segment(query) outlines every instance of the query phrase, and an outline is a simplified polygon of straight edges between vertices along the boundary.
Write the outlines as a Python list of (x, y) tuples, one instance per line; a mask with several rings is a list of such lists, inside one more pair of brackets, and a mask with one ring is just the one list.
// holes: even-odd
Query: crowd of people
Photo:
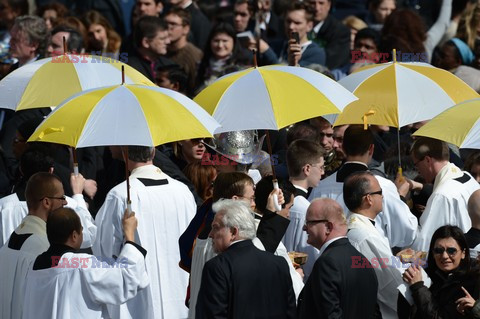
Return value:
[[(134, 146), (89, 147), (75, 151), (80, 174), (73, 174), (73, 151), (64, 145), (27, 141), (51, 108), (16, 111), (0, 110), (0, 318), (11, 318), (395, 318), (480, 318), (480, 151), (461, 149), (436, 139), (411, 136), (424, 122), (396, 129), (383, 126), (344, 125), (333, 127), (328, 118), (316, 117), (277, 131), (254, 131), (227, 132), (208, 138), (188, 139), (154, 147)], [(393, 60), (392, 49), (397, 49), (397, 60), (425, 62), (452, 72), (480, 93), (479, 60), (480, 2), (464, 0), (415, 1), (375, 0), (257, 0), (160, 0), (92, 1), (0, 0), (0, 78), (39, 59), (69, 53), (103, 55), (127, 63), (159, 86), (193, 97), (220, 76), (255, 65), (285, 64), (311, 68), (337, 81), (363, 65)], [(403, 174), (398, 174), (398, 158), (402, 158)]]

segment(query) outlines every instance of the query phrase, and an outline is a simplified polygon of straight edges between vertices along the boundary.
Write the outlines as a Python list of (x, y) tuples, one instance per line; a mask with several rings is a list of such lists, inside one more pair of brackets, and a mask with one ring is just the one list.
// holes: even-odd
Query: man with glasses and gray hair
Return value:
[[(382, 318), (397, 318), (397, 306), (398, 292), (397, 287), (403, 283), (401, 273), (397, 268), (392, 267), (393, 258), (388, 238), (381, 234), (375, 226), (375, 218), (382, 211), (383, 191), (378, 181), (370, 171), (359, 171), (353, 173), (347, 177), (343, 186), (343, 195), (345, 204), (352, 213), (348, 219), (348, 238), (351, 244), (367, 258), (374, 268), (378, 282), (378, 301)], [(363, 267), (364, 261), (360, 258), (352, 259), (352, 267)], [(402, 265), (400, 262), (394, 264)]]
[(204, 266), (199, 297), (196, 307), (196, 318), (212, 318), (216, 317), (233, 318), (296, 318), (296, 313), (294, 292), (287, 262), (283, 258), (261, 250), (255, 247), (252, 241), (256, 235), (256, 230), (253, 213), (244, 202), (232, 200), (220, 200), (213, 205), (213, 209), (216, 213), (209, 236), (213, 242), (213, 248), (219, 255), (208, 261)]
[(358, 318), (360, 313), (362, 318), (373, 318), (376, 310), (377, 294), (377, 279), (374, 271), (367, 262), (364, 267), (353, 267), (352, 261), (356, 258), (362, 260), (366, 258), (352, 246), (347, 238), (347, 224), (341, 206), (332, 199), (323, 198), (314, 200), (308, 208), (305, 220), (304, 230), (308, 236), (308, 243), (319, 250), (319, 256), (307, 281), (300, 295), (298, 303), (298, 318)]

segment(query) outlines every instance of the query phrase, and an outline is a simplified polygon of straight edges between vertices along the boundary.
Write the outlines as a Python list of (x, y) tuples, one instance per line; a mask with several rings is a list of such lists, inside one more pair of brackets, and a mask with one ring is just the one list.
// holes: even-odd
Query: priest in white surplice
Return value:
[(411, 156), (416, 168), (421, 176), (425, 179), (427, 183), (433, 183), (433, 191), (428, 200), (425, 209), (420, 218), (420, 230), (412, 247), (413, 249), (428, 252), (430, 242), (433, 234), (439, 227), (446, 225), (452, 225), (457, 226), (466, 232), (471, 228), (471, 222), (468, 212), (467, 206), (469, 198), (474, 191), (480, 188), (479, 183), (468, 173), (463, 171), (452, 163), (449, 162), (449, 149), (447, 143), (434, 139), (425, 137), (421, 137), (414, 142), (411, 152)]
[[(370, 129), (365, 130), (363, 125), (351, 125), (345, 130), (343, 144), (343, 149), (346, 155), (346, 162), (340, 167), (338, 171), (321, 181), (318, 186), (314, 188), (309, 198), (311, 202), (314, 198), (325, 197), (336, 200), (343, 207), (348, 219), (348, 210), (343, 200), (343, 185), (344, 181), (351, 173), (359, 171), (366, 171), (373, 155), (374, 149), (374, 136)], [(416, 236), (418, 223), (416, 217), (411, 213), (409, 208), (406, 203), (402, 201), (396, 186), (392, 181), (380, 176), (375, 176), (380, 184), (383, 191), (383, 211), (375, 218), (377, 230), (388, 238), (391, 247), (407, 247), (412, 244)]]
[[(0, 300), (0, 318), (21, 318), (27, 271), (31, 268), (33, 262), (37, 256), (48, 249), (49, 245), (46, 233), (46, 221), (49, 214), (54, 210), (61, 207), (67, 203), (61, 180), (54, 175), (43, 171), (32, 176), (27, 183), (25, 194), (28, 208), (28, 214), (13, 233), (7, 242), (0, 250)], [(87, 224), (83, 222), (92, 218), (87, 211), (77, 211), (80, 216), (85, 237), (94, 238), (97, 228), (91, 223)], [(83, 189), (83, 176), (72, 177), (72, 190)]]
[(122, 219), (125, 241), (117, 260), (113, 267), (94, 256), (88, 254), (76, 253), (80, 247), (82, 240), (81, 221), (71, 208), (59, 208), (51, 213), (47, 219), (46, 230), (50, 246), (47, 251), (37, 257), (33, 265), (33, 269), (28, 272), (24, 306), (23, 319), (44, 318), (55, 318), (84, 319), (109, 318), (106, 304), (118, 304), (123, 303), (135, 296), (142, 289), (148, 286), (149, 282), (145, 266), (145, 256), (147, 252), (140, 246), (134, 242), (137, 220), (133, 214), (125, 213)]
[[(109, 306), (108, 310), (112, 318), (167, 318), (186, 318), (189, 312), (184, 303), (188, 280), (188, 274), (178, 266), (180, 255), (178, 245), (178, 239), (186, 228), (196, 212), (196, 204), (193, 196), (186, 185), (169, 177), (153, 164), (154, 148), (139, 146), (128, 146), (128, 168), (131, 172), (130, 179), (130, 190), (132, 210), (138, 213), (138, 225), (136, 241), (149, 252), (146, 257), (146, 266), (150, 281), (150, 286), (139, 292), (136, 297), (119, 306)], [(126, 181), (111, 189), (97, 215), (95, 221), (98, 228), (97, 239), (93, 247), (94, 254), (110, 258), (117, 258), (120, 253), (124, 240), (121, 224), (123, 213), (127, 207)], [(113, 152), (119, 149), (111, 148)]]
[[(28, 213), (28, 209), (25, 197), (25, 192), (26, 184), (29, 178), (36, 173), (43, 172), (54, 173), (54, 162), (52, 158), (46, 155), (41, 151), (33, 149), (29, 149), (23, 153), (20, 162), (20, 169), (23, 175), (21, 182), (15, 186), (14, 193), (0, 199), (0, 248), (5, 244), (14, 230), (19, 226), (23, 219)], [(96, 227), (87, 206), (82, 193), (84, 189), (85, 181), (84, 177), (80, 174), (76, 176), (72, 173), (70, 183), (73, 193), (73, 197), (66, 197), (67, 202), (65, 206), (74, 209), (81, 219), (84, 228), (82, 248), (90, 248), (93, 244), (96, 233)]]
[[(394, 319), (398, 318), (397, 313), (398, 286), (403, 282), (400, 269), (393, 267), (392, 258), (393, 258), (389, 243), (387, 238), (379, 232), (375, 226), (375, 218), (382, 210), (383, 195), (381, 186), (370, 171), (352, 173), (346, 180), (344, 184), (343, 190), (344, 201), (348, 208), (353, 213), (349, 216), (348, 223), (348, 231), (347, 236), (351, 244), (368, 259), (373, 266), (378, 280), (378, 302), (382, 318), (387, 319)], [(358, 260), (352, 260), (352, 267), (364, 267), (365, 264), (359, 255)]]

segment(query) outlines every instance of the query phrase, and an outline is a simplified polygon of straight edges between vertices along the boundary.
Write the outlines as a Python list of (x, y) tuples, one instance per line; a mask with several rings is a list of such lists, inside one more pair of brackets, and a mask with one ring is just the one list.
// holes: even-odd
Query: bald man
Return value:
[(477, 258), (480, 252), (480, 190), (475, 190), (477, 191), (473, 192), (468, 201), (468, 212), (472, 223), (472, 227), (470, 229), (465, 235), (470, 251), (471, 258)]
[(320, 254), (308, 279), (300, 295), (298, 303), (298, 310), (299, 318), (358, 318), (359, 313), (365, 318), (370, 318), (374, 316), (376, 307), (378, 282), (374, 271), (371, 267), (353, 267), (352, 260), (356, 259), (365, 260), (366, 258), (356, 249), (351, 245), (346, 236), (347, 232), (347, 224), (341, 207), (335, 200), (324, 198), (313, 200), (307, 211), (304, 229), (308, 235), (307, 243), (320, 250)]

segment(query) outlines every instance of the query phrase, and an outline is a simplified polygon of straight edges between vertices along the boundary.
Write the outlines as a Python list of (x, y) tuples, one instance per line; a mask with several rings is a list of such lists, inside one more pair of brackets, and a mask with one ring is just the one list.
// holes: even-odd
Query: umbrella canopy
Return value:
[(154, 85), (149, 79), (133, 68), (119, 61), (112, 59), (107, 59), (97, 56), (67, 54), (61, 56), (42, 59), (25, 65), (6, 76), (0, 83), (0, 108), (16, 110), (45, 107), (55, 107), (67, 98), (79, 92), (95, 88), (113, 85), (122, 83), (122, 66), (125, 66), (125, 83), (130, 84)]
[(448, 109), (440, 114), (416, 131), (413, 135), (418, 136), (424, 136), (442, 140), (455, 145), (461, 148), (469, 148), (480, 149), (480, 98), (467, 101), (461, 103)]
[(348, 104), (356, 100), (355, 96), (334, 81), (320, 73), (306, 68), (285, 66), (267, 66), (248, 69), (223, 76), (198, 94), (194, 100), (199, 104), (223, 126), (214, 133), (243, 130), (260, 129), (266, 129), (277, 130), (294, 123), (307, 119), (327, 114), (339, 113)]
[(82, 92), (70, 98), (57, 107), (39, 126), (29, 139), (30, 142), (37, 141), (42, 141), (63, 144), (78, 148), (82, 147), (116, 145), (130, 145), (153, 146), (174, 141), (194, 138), (211, 137), (214, 130), (220, 126), (209, 114), (189, 98), (177, 92), (162, 88), (137, 85), (116, 85)]
[(367, 124), (385, 125), (395, 127), (401, 127), (413, 123), (430, 119), (450, 107), (463, 101), (479, 97), (477, 93), (465, 83), (450, 72), (437, 68), (425, 63), (403, 63), (391, 62), (383, 64), (367, 66), (339, 81), (342, 85), (357, 96), (359, 100), (347, 106), (337, 119), (334, 125), (353, 124)]

